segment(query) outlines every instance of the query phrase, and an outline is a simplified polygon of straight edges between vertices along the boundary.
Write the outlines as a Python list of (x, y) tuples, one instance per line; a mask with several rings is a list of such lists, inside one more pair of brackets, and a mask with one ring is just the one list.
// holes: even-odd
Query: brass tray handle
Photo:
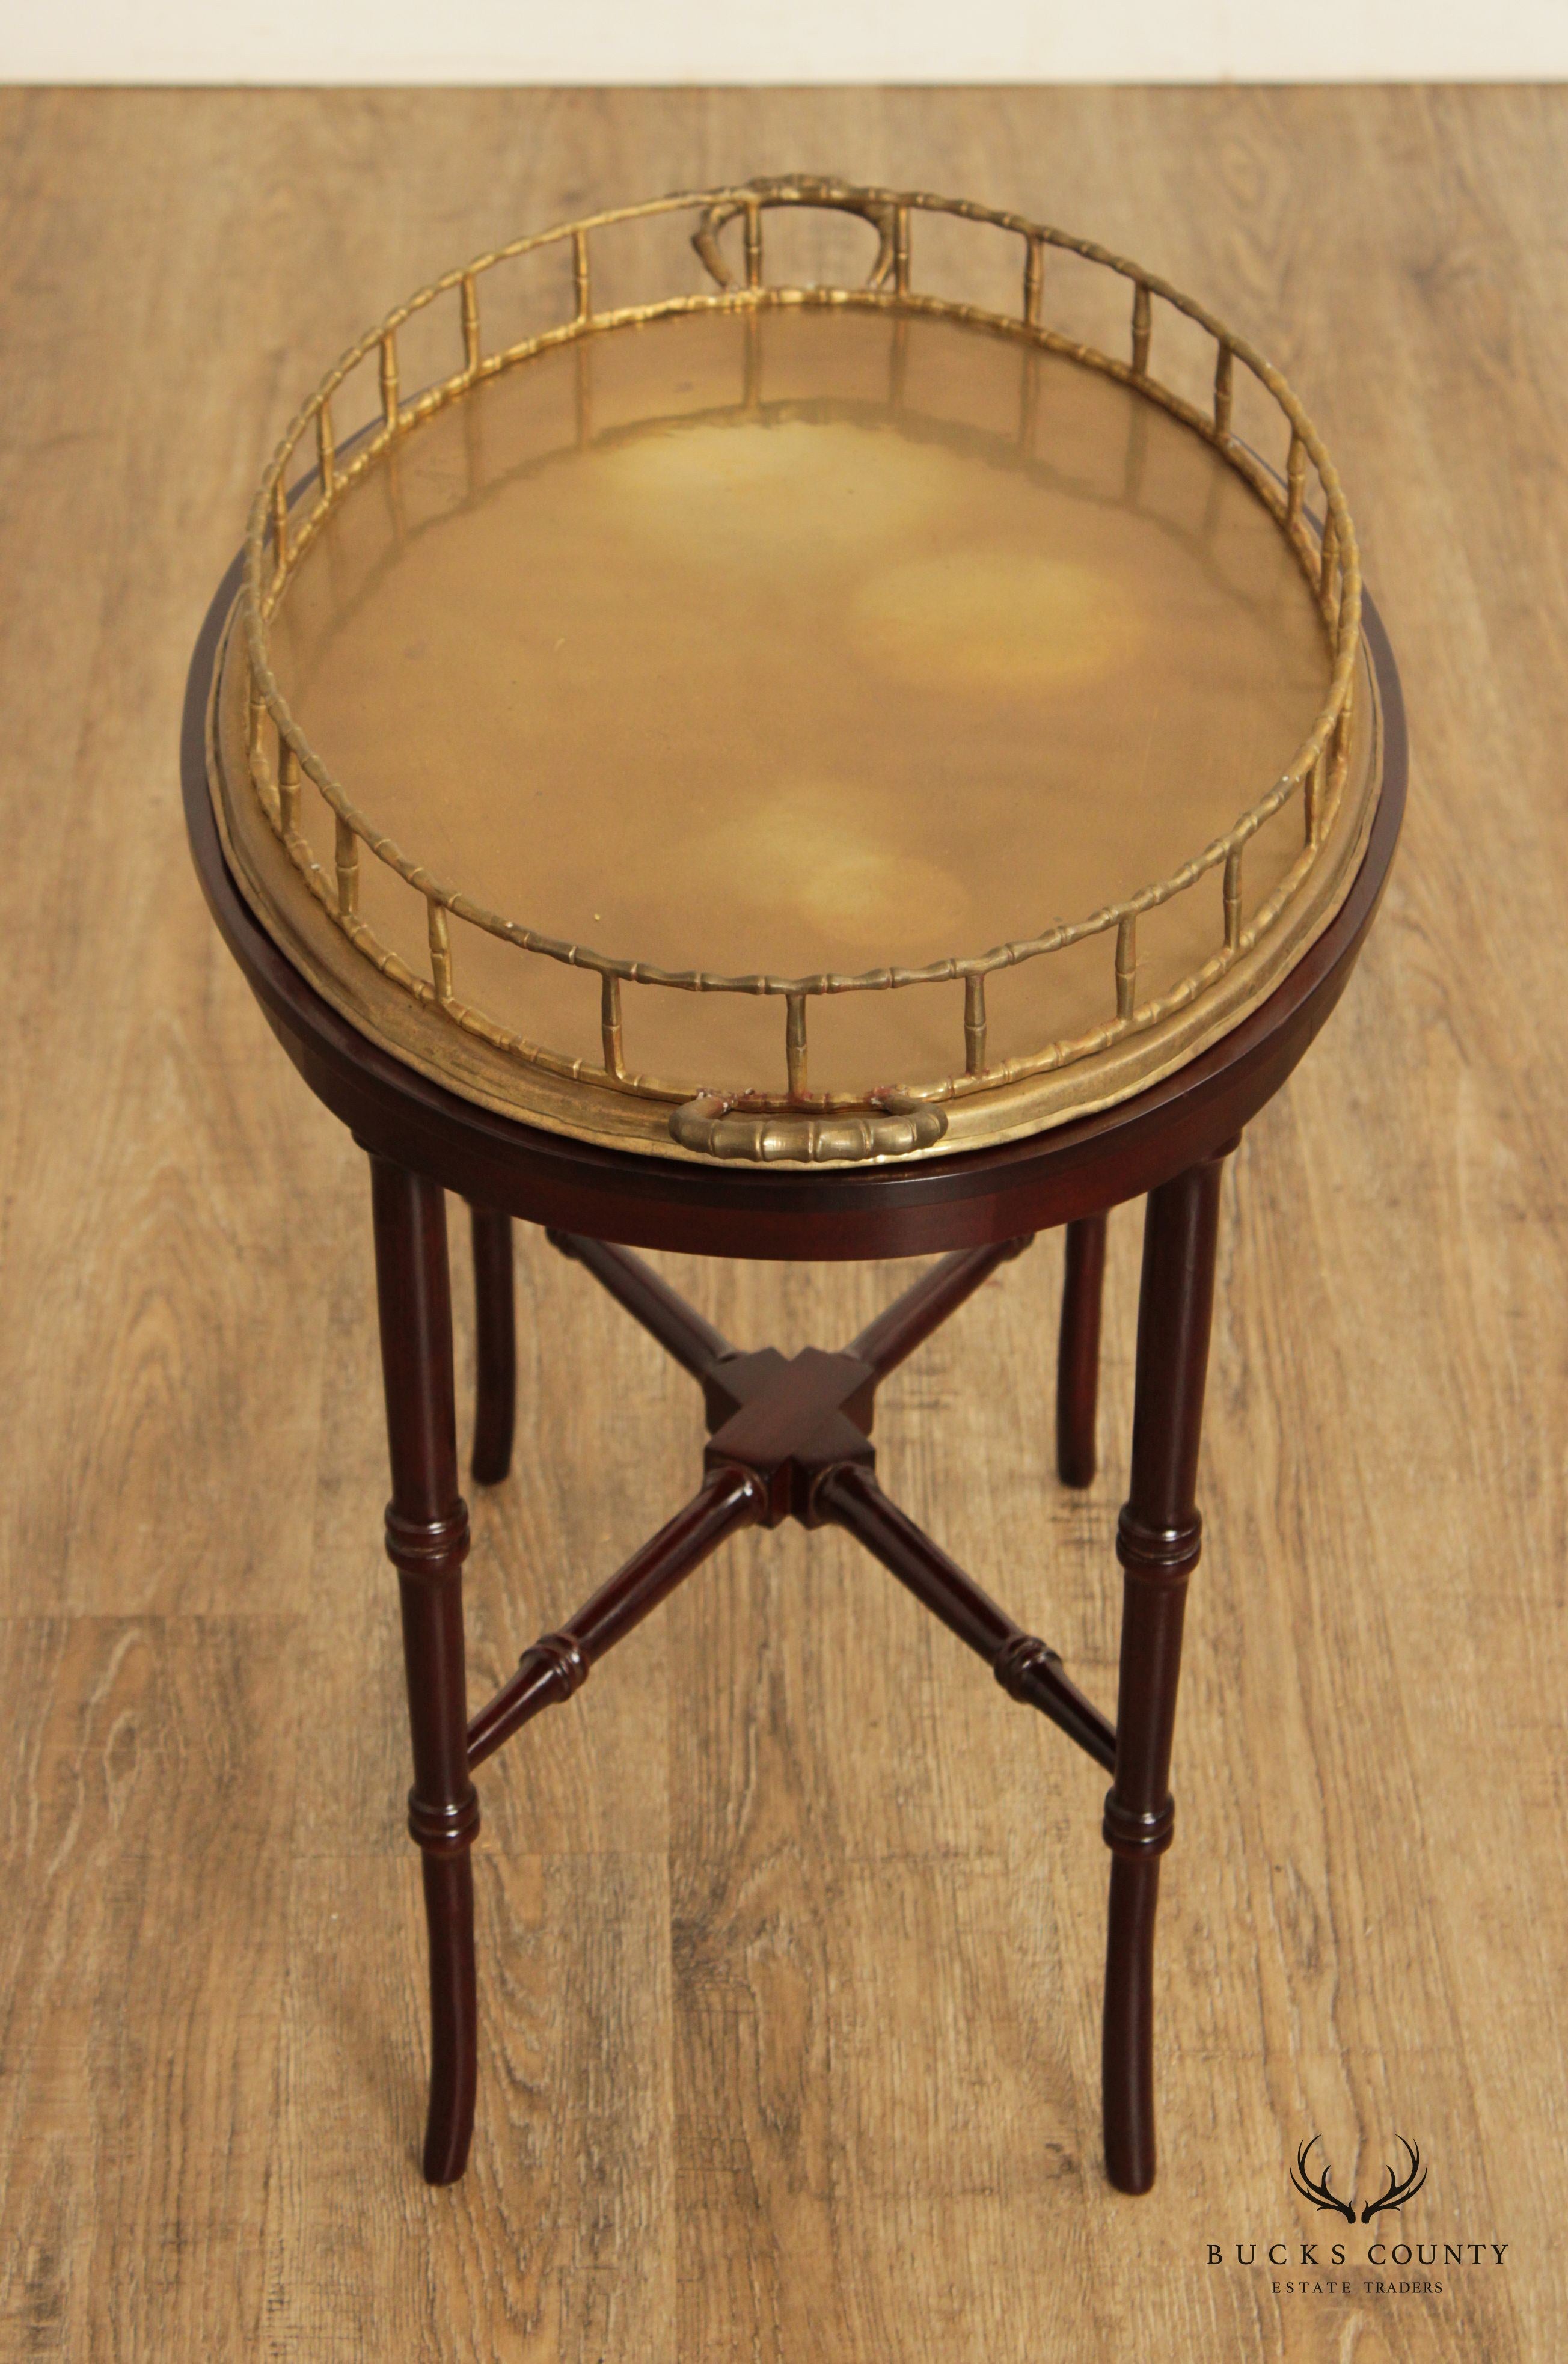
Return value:
[(690, 243), (718, 288), (729, 289), (735, 283), (718, 245), (719, 233), (742, 213), (748, 217), (747, 284), (757, 284), (756, 217), (762, 209), (795, 205), (852, 214), (867, 221), (878, 233), (878, 253), (864, 284), (869, 290), (882, 290), (895, 274), (897, 262), (895, 205), (891, 198), (875, 197), (819, 176), (797, 174), (755, 178), (748, 185), (752, 197), (724, 200), (707, 206)]
[(670, 1133), (682, 1147), (714, 1158), (762, 1162), (844, 1163), (904, 1156), (932, 1146), (946, 1132), (945, 1111), (916, 1099), (892, 1094), (876, 1096), (863, 1113), (853, 1110), (817, 1114), (772, 1112), (747, 1108), (726, 1096), (708, 1093), (681, 1106), (669, 1118)]

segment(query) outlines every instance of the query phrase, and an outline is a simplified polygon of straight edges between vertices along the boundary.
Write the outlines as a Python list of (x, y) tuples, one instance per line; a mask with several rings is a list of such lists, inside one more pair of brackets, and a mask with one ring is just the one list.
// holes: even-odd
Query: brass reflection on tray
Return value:
[[(940, 1154), (1018, 1135), (1129, 1095), (1240, 1021), (1328, 922), (1353, 875), (1375, 791), (1375, 701), (1362, 661), (1355, 540), (1333, 469), (1296, 397), (1259, 354), (1160, 280), (1064, 234), (951, 200), (795, 181), (666, 199), (522, 240), (426, 289), (349, 352), (293, 421), (259, 492), (212, 713), (210, 752), (217, 817), (241, 887), (290, 956), (354, 1023), (453, 1089), (539, 1124), (654, 1154), (837, 1160)], [(771, 284), (763, 217), (779, 207), (872, 246), (870, 283)], [(1069, 337), (1052, 308), (1068, 267), (1127, 304), (1125, 358)], [(446, 308), (461, 368), (406, 398), (404, 351)], [(921, 285), (926, 232), (947, 281), (971, 240), (975, 303)], [(1241, 385), (1281, 440), (1277, 476), (1240, 427)], [(1164, 336), (1206, 399), (1154, 374)], [(370, 373), (376, 411), (356, 429), (353, 397)]]

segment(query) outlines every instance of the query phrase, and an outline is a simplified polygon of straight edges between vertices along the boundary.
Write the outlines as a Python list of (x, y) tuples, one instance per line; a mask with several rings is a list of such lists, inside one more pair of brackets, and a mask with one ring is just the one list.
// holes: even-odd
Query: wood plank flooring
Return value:
[[(1568, 1273), (1565, 875), (1568, 872), (1568, 93), (1490, 91), (0, 94), (0, 928), (7, 1026), (0, 1072), (0, 1737), (6, 1868), (0, 1934), (0, 2359), (622, 2364), (1074, 2364), (1084, 2357), (1529, 2364), (1564, 2352)], [(1105, 2186), (1096, 2132), (1103, 1781), (840, 1538), (789, 1531), (734, 1544), (482, 1783), (482, 2122), (468, 2180), (436, 2194), (416, 2174), (424, 2040), (417, 1865), (401, 1826), (406, 1774), (361, 1161), (280, 1057), (203, 911), (180, 839), (174, 753), (184, 663), (266, 452), (324, 362), (396, 298), (466, 252), (597, 203), (791, 168), (953, 190), (1055, 220), (1145, 260), (1250, 333), (1299, 385), (1341, 468), (1411, 704), (1413, 800), (1392, 892), (1347, 1002), (1229, 1177), (1203, 1490), (1208, 1545), (1193, 1589), (1160, 1948), (1161, 2183), (1137, 2202)], [(1069, 1500), (1049, 1475), (1058, 1243), (1008, 1266), (889, 1388), (879, 1439), (899, 1494), (1104, 1702), (1115, 1697), (1115, 1514), (1126, 1465), (1139, 1218), (1112, 1222), (1100, 1482)], [(474, 1696), (684, 1494), (699, 1433), (690, 1386), (574, 1269), (529, 1239), (518, 1257), (521, 1393), (517, 1474), (478, 1505), (470, 1590)], [(1419, 2141), (1430, 2179), (1389, 2238), (1483, 2245), (1429, 2294), (1307, 2292), (1267, 2244), (1327, 2243), (1285, 2167), (1316, 2130), (1342, 2187), (1371, 2193), (1399, 2134)], [(668, 1270), (737, 1339), (836, 1343), (869, 1317), (902, 1272), (683, 1265)]]

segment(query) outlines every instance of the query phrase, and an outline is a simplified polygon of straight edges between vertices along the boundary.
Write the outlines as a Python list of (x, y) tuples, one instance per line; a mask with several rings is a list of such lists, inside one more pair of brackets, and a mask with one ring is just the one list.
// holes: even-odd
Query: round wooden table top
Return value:
[(1364, 615), (1364, 655), (1378, 705), (1377, 766), (1363, 850), (1339, 907), (1265, 999), (1197, 1055), (1115, 1105), (1012, 1141), (923, 1160), (822, 1166), (724, 1164), (609, 1146), (524, 1121), (451, 1091), (370, 1038), (308, 981), (261, 924), (226, 861), (208, 786), (207, 734), (209, 695), (240, 573), (238, 559), (213, 602), (193, 658), (183, 724), (183, 778), (188, 830), (199, 877), (217, 921), (275, 1031), (311, 1087), (368, 1148), (432, 1176), (474, 1203), (623, 1243), (734, 1255), (816, 1258), (906, 1255), (998, 1240), (1049, 1227), (1143, 1192), (1229, 1142), (1284, 1082), (1342, 990), (1388, 875), (1403, 808), (1407, 762), (1402, 701), (1391, 649), (1369, 601)]

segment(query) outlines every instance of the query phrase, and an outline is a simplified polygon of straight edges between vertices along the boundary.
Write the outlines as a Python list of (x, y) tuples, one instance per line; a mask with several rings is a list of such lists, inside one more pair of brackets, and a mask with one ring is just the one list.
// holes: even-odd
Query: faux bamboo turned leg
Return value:
[(374, 1155), (371, 1158), (379, 1311), (392, 1482), (385, 1545), (398, 1571), (414, 1768), (408, 1827), (421, 1849), (428, 1937), (432, 2039), (429, 2104), (422, 2169), (428, 2182), (450, 2183), (463, 2171), (473, 2126), (476, 2077), (476, 1993), (471, 1849), (480, 1813), (467, 1763), (462, 1569), (468, 1547), (467, 1511), (458, 1489), (450, 1292), (444, 1195), (438, 1184)]
[(1065, 1264), (1059, 1345), (1056, 1418), (1058, 1471), (1062, 1483), (1082, 1489), (1092, 1483), (1097, 1466), (1095, 1436), (1106, 1218), (1104, 1212), (1071, 1222), (1066, 1226)]
[(501, 1482), (508, 1473), (513, 1445), (516, 1400), (516, 1340), (512, 1219), (506, 1213), (475, 1206), (470, 1209), (474, 1279), (477, 1382), (472, 1471), (476, 1483), (490, 1485)]
[(1173, 1815), (1169, 1779), (1186, 1587), (1202, 1544), (1195, 1483), (1211, 1319), (1222, 1153), (1152, 1192), (1147, 1201), (1139, 1321), (1130, 1492), (1118, 1524), (1118, 1551), (1125, 1574), (1115, 1779), (1105, 1807), (1104, 1835), (1112, 1852), (1103, 2045), (1104, 2123), (1107, 2174), (1115, 2186), (1132, 2194), (1148, 2191), (1155, 2174), (1151, 1971), (1161, 1856), (1171, 1843)]

